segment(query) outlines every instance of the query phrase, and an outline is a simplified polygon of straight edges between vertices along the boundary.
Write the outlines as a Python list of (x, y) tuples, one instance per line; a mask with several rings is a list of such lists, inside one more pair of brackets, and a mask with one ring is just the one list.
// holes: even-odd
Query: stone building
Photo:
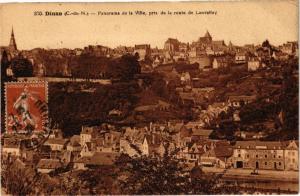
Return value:
[[(231, 159), (232, 167), (237, 168), (253, 169), (274, 170), (285, 170), (287, 165), (286, 161), (291, 159), (292, 154), (291, 153), (287, 159), (286, 154), (287, 150), (285, 142), (275, 141), (237, 141), (233, 148), (233, 156), (229, 159)], [(290, 146), (291, 152), (294, 152), (295, 157), (294, 158), (294, 164), (291, 164), (289, 168), (296, 169), (296, 155), (298, 152), (295, 147), (292, 143)]]

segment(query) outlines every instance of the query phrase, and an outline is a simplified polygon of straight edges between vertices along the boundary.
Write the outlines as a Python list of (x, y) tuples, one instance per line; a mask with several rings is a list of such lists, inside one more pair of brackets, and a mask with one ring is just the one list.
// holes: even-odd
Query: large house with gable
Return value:
[(292, 141), (285, 142), (277, 141), (237, 141), (233, 148), (233, 155), (231, 158), (232, 167), (237, 168), (253, 169), (276, 170), (298, 170), (298, 151), (299, 149), (298, 142)]

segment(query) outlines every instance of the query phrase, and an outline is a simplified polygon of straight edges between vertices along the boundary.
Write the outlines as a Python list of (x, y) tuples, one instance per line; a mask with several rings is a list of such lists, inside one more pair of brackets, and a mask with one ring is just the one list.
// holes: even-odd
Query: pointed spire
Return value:
[(205, 36), (203, 37), (207, 37), (211, 38), (211, 36), (208, 30), (207, 29)]
[(13, 27), (12, 25), (11, 37), (14, 37), (14, 32)]
[(12, 51), (16, 51), (17, 49), (16, 41), (15, 40), (13, 27), (12, 26), (11, 39), (10, 37), (9, 49)]

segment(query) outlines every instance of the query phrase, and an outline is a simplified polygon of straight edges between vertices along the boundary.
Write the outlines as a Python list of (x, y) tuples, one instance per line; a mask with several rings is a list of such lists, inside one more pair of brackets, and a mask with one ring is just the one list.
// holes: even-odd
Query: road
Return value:
[(299, 180), (299, 175), (298, 171), (285, 171), (265, 170), (258, 170), (258, 175), (253, 175), (250, 173), (254, 170), (248, 169), (225, 169), (210, 167), (202, 167), (203, 171), (209, 173), (223, 173), (224, 177), (241, 178), (245, 179), (270, 180), (287, 181), (291, 181), (295, 182)]

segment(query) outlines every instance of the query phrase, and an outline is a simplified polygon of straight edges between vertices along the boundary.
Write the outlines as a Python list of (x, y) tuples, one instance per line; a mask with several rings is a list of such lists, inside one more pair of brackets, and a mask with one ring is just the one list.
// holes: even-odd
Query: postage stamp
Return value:
[(6, 133), (21, 133), (28, 134), (36, 132), (45, 132), (48, 127), (48, 109), (47, 105), (48, 99), (48, 87), (47, 82), (42, 81), (38, 81), (32, 82), (23, 81), (21, 82), (9, 82), (5, 83), (5, 96), (6, 128)]

